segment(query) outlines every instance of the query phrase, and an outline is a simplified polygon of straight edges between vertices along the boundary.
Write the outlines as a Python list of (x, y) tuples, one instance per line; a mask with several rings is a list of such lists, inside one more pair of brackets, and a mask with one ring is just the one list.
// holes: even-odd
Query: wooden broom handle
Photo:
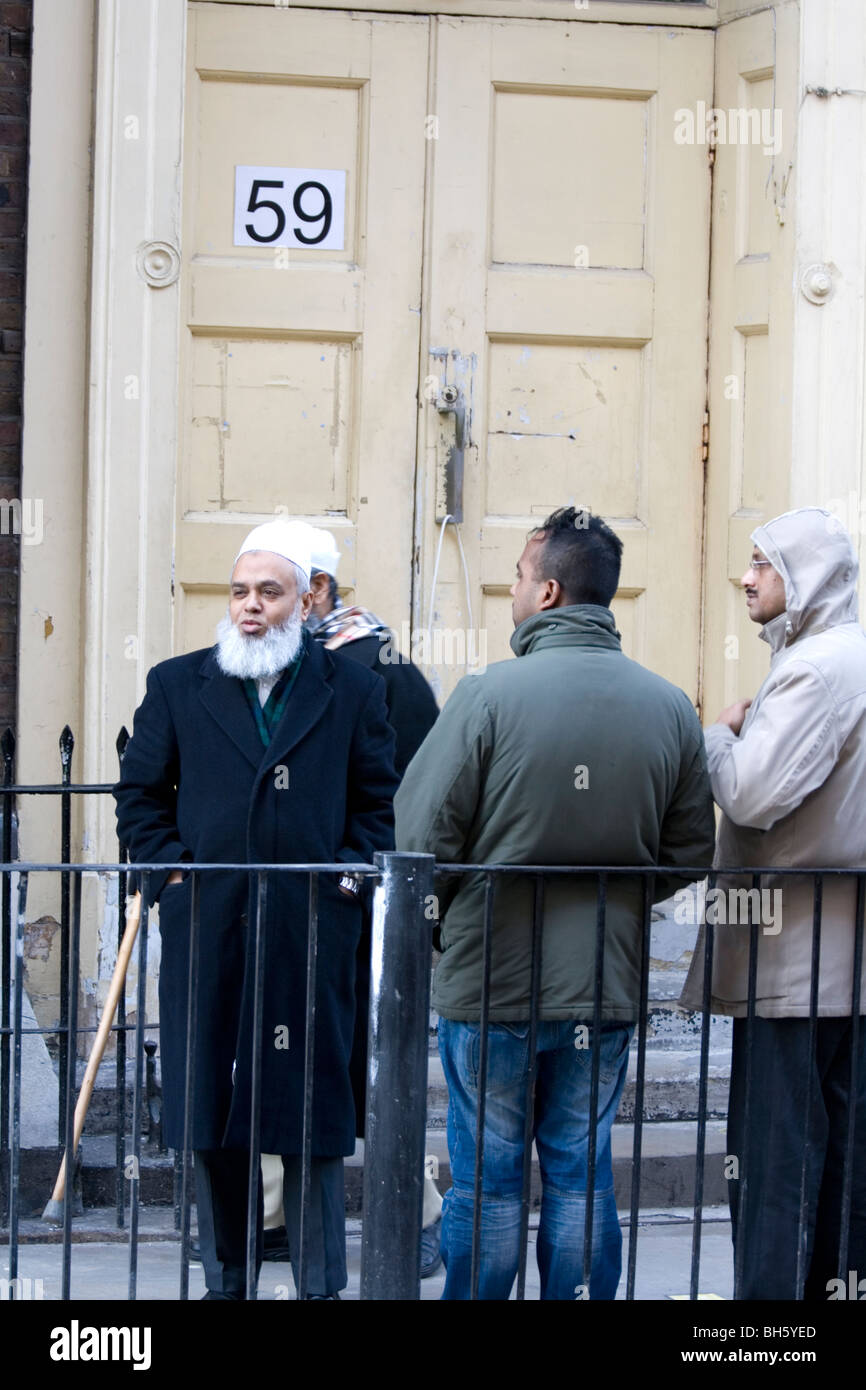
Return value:
[[(74, 1114), (72, 1155), (73, 1160), (78, 1148), (98, 1069), (102, 1059), (125, 980), (129, 962), (140, 924), (141, 914), (141, 896), (140, 891), (135, 894), (127, 912), (125, 931), (121, 941), (114, 970), (99, 1026), (89, 1058)], [(51, 1201), (61, 1202), (65, 1194), (67, 1174), (67, 1154), (63, 1156)]]

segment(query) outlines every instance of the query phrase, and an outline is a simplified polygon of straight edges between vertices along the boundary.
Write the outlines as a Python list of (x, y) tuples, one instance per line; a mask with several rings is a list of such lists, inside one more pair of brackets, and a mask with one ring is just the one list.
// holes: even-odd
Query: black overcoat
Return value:
[[(354, 662), (338, 661), (321, 645), (310, 641), (285, 711), (266, 752), (241, 681), (220, 672), (213, 648), (171, 659), (151, 669), (116, 788), (118, 831), (134, 862), (370, 862), (375, 851), (393, 849), (394, 735), (387, 721), (382, 678)], [(244, 1147), (249, 1144), (254, 918), (250, 873), (201, 874), (200, 934), (191, 1148)], [(303, 874), (271, 874), (268, 883), (262, 1049), (261, 1150), (286, 1154), (301, 1152), (307, 940), (308, 876)], [(361, 906), (339, 892), (336, 876), (319, 876), (313, 1131), (313, 1153), (322, 1156), (348, 1155), (354, 1148), (355, 1121), (349, 1070), (355, 1011), (355, 957), (361, 925)], [(159, 981), (161, 1066), (166, 1143), (182, 1146), (192, 878), (165, 888), (167, 875), (152, 874), (148, 897), (159, 902), (162, 955)]]
[[(395, 766), (399, 780), (435, 722), (439, 711), (432, 689), (418, 668), (401, 654), (389, 648), (389, 660), (381, 660), (386, 648), (379, 633), (345, 643), (333, 651), (338, 660), (344, 657), (358, 662), (381, 675), (384, 681), (387, 716), (395, 735)], [(355, 1032), (350, 1069), (356, 1116), (357, 1137), (364, 1137), (365, 1127), (371, 944), (371, 913), (369, 902), (365, 908), (362, 930), (358, 948), (356, 985), (357, 1005)]]
[[(398, 776), (402, 777), (409, 763), (435, 722), (439, 712), (437, 701), (429, 684), (418, 668), (408, 658), (380, 640), (382, 634), (373, 634), (342, 644), (333, 654), (352, 659), (377, 672), (385, 681), (385, 696), (388, 718), (396, 737), (395, 764)], [(381, 660), (387, 649), (389, 660)]]

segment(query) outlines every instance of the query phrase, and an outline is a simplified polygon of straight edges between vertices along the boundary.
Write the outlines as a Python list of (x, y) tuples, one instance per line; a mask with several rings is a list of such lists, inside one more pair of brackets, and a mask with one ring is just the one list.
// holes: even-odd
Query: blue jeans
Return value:
[[(620, 1276), (622, 1241), (614, 1197), (610, 1133), (625, 1080), (633, 1026), (605, 1025), (601, 1033), (591, 1270), (585, 1278), (583, 1263), (592, 1050), (583, 1044), (589, 1031), (575, 1021), (538, 1022), (533, 1127), (542, 1181), (542, 1203), (536, 1250), (543, 1300), (571, 1300), (589, 1295), (593, 1299), (614, 1299)], [(526, 1087), (530, 1066), (528, 1021), (490, 1024), (484, 1147), (479, 1299), (498, 1300), (508, 1298), (518, 1270)], [(442, 1251), (447, 1273), (443, 1299), (470, 1299), (471, 1264), (480, 1024), (439, 1020), (439, 1047), (449, 1093), (448, 1138), (452, 1183), (443, 1203)]]

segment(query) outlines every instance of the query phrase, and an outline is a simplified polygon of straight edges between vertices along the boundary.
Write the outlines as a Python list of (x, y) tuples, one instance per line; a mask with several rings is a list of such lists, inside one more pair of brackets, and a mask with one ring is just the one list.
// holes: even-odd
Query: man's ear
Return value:
[(318, 603), (328, 596), (330, 585), (330, 576), (323, 571), (311, 576), (310, 586), (312, 592), (311, 603)]
[(309, 615), (314, 601), (314, 593), (309, 590), (301, 597), (301, 613), (302, 621), (305, 621)]
[(559, 581), (552, 579), (545, 580), (540, 594), (539, 611), (562, 606), (562, 589)]

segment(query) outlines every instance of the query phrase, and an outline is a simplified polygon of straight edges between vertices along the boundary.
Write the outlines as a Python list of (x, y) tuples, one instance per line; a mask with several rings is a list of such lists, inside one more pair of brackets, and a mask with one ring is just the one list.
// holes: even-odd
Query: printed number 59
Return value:
[[(320, 182), (308, 181), (299, 185), (295, 190), (292, 201), (293, 212), (301, 221), (309, 224), (321, 222), (322, 226), (317, 233), (308, 236), (298, 227), (293, 228), (293, 235), (301, 242), (308, 245), (316, 245), (327, 237), (332, 222), (332, 200), (328, 189)], [(245, 224), (245, 230), (252, 239), (261, 243), (273, 243), (281, 237), (286, 227), (286, 216), (282, 206), (275, 201), (259, 198), (260, 189), (284, 189), (283, 180), (263, 180), (257, 179), (252, 181), (247, 211), (253, 213), (266, 208), (274, 213), (276, 221), (272, 230), (267, 236), (257, 231), (252, 223)], [(309, 190), (318, 190), (321, 195), (321, 206), (316, 212), (308, 211), (303, 207), (303, 196)]]

